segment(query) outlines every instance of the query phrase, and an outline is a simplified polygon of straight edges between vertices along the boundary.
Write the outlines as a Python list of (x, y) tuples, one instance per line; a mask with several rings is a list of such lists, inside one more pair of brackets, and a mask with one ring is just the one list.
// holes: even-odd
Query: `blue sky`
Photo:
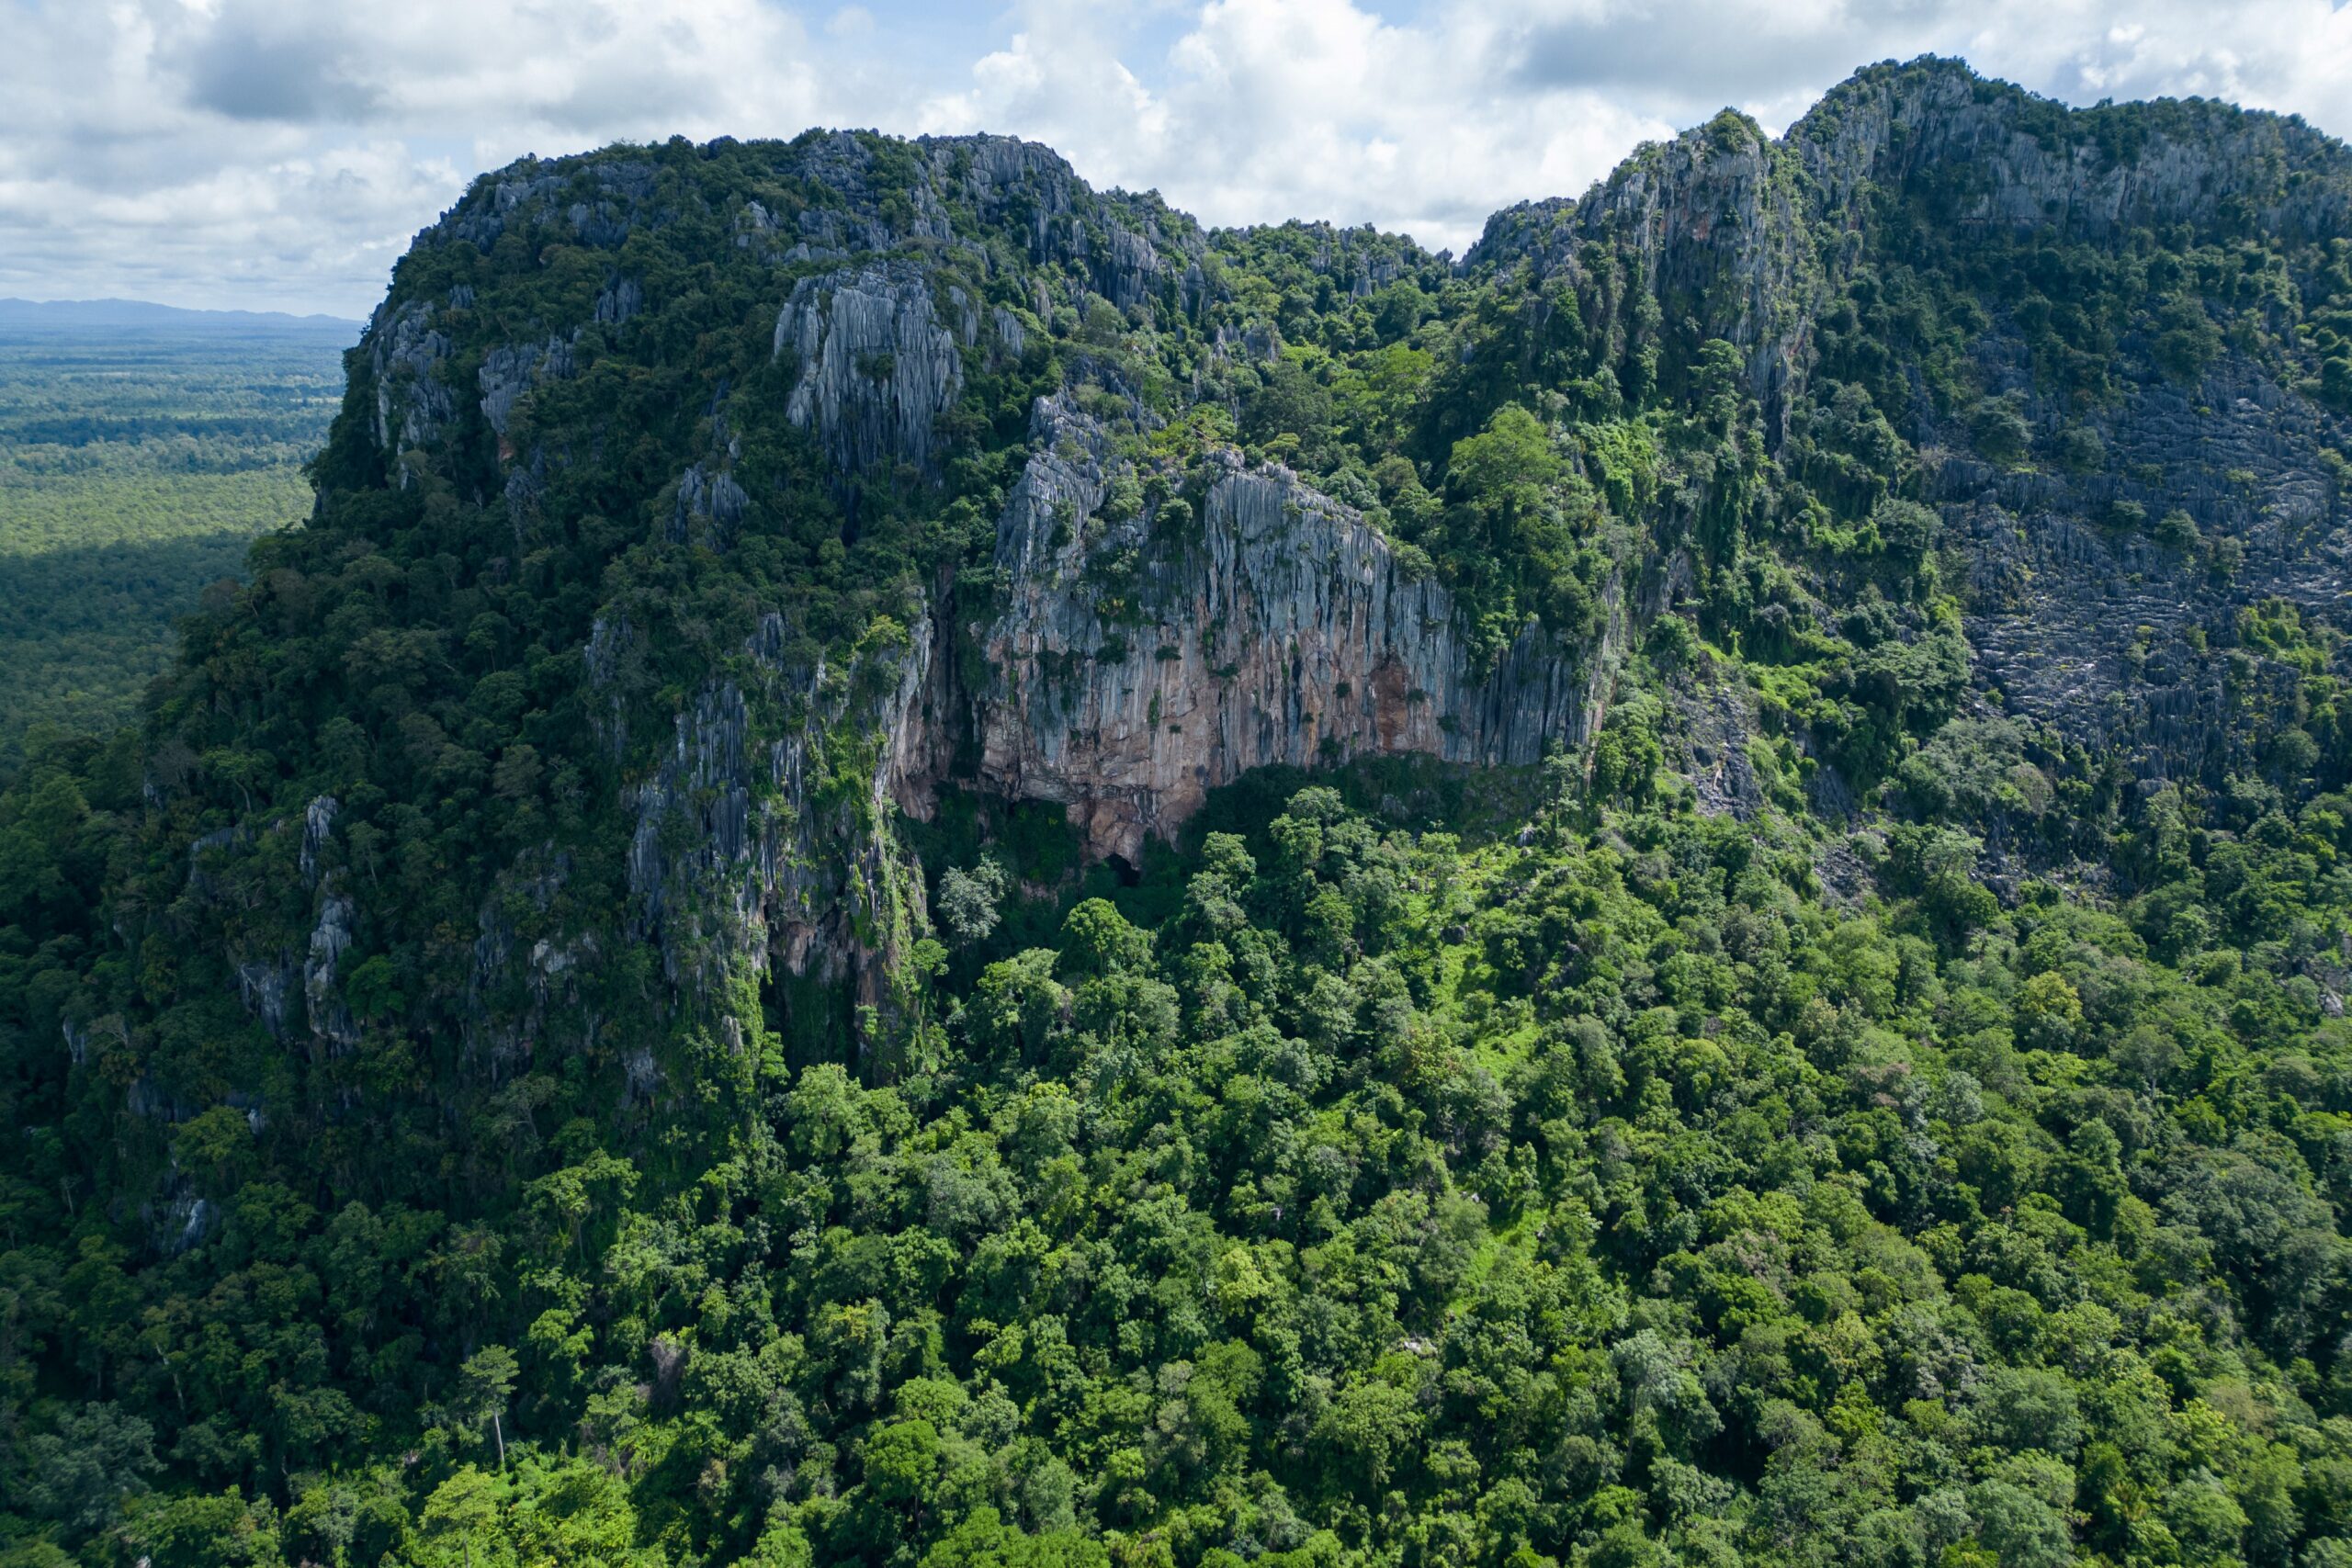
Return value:
[(1154, 187), (1213, 224), (1320, 218), (1407, 231), (1431, 246), (1462, 247), (1493, 209), (1529, 197), (1579, 193), (1640, 141), (1696, 123), (1728, 103), (1778, 130), (1859, 64), (1935, 51), (2068, 101), (2199, 93), (2300, 114), (2335, 134), (2352, 131), (2352, 9), (2323, 0), (1019, 0), (1004, 5), (695, 0), (0, 0), (0, 292), (42, 299), (122, 295), (190, 305), (365, 313), (399, 253), (479, 172), (526, 152), (560, 153), (626, 138), (791, 135), (811, 125), (870, 126), (900, 133), (990, 129), (1049, 141), (1095, 183)]

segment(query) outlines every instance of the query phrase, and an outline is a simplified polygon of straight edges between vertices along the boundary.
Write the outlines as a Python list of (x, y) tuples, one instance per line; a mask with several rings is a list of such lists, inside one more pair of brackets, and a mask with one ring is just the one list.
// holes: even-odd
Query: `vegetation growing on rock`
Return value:
[(1735, 115), (1644, 152), (1585, 198), (1505, 212), (1460, 265), (1392, 237), (1306, 225), (1212, 234), (1148, 196), (1090, 192), (1043, 149), (988, 138), (630, 147), (489, 175), (402, 260), (322, 456), (313, 522), (257, 544), (243, 587), (206, 605), (136, 732), (45, 742), (0, 793), (0, 1464), (17, 1560), (112, 1562), (1377, 1564), (2333, 1564), (2352, 1551), (2346, 1235), (2352, 745), (2343, 720), (2345, 152), (2296, 123), (2197, 103), (2064, 111), (1936, 61), (1863, 72), (1777, 142)]

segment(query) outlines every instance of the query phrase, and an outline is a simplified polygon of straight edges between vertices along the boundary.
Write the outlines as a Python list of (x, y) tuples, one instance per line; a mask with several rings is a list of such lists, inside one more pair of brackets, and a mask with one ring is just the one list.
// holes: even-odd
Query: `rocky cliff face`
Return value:
[[(2109, 461), (2097, 474), (2007, 470), (1954, 453), (1939, 466), (1938, 505), (1970, 562), (1968, 632), (1982, 682), (2018, 709), (2088, 744), (2119, 748), (2143, 777), (2203, 780), (2251, 764), (2255, 732), (2233, 716), (2236, 707), (2292, 714), (2296, 671), (2253, 655), (2222, 656), (2238, 609), (2273, 596), (2320, 615), (2340, 613), (2352, 575), (2352, 517), (2327, 475), (2323, 453), (2345, 439), (2346, 426), (2242, 356), (2230, 355), (2190, 386), (2157, 381), (2136, 388), (2096, 422)], [(2194, 523), (2198, 544), (2166, 543), (2112, 521), (2120, 504), (2151, 520), (2177, 511)]]
[[(920, 775), (918, 699), (932, 669), (931, 623), (919, 621), (904, 645), (872, 649), (838, 667), (820, 660), (812, 670), (796, 671), (780, 661), (783, 622), (771, 615), (745, 651), (757, 685), (750, 696), (736, 678), (712, 679), (677, 719), (674, 739), (650, 775), (631, 792), (636, 826), (628, 858), (632, 934), (659, 942), (669, 977), (707, 987), (735, 973), (762, 974), (774, 963), (798, 976), (815, 964), (827, 979), (853, 973), (872, 987), (900, 943), (905, 900), (920, 909), (920, 883), (902, 888), (882, 812), (892, 793)], [(753, 703), (782, 712), (781, 732), (763, 739)]]
[[(2018, 321), (1996, 318), (1972, 350), (1980, 379), (2023, 408), (2034, 436), (2034, 461), (1990, 462), (1978, 452), (1962, 410), (1939, 412), (1922, 397), (1909, 412), (1928, 431), (1932, 497), (1968, 563), (1968, 629), (1980, 681), (2015, 710), (2087, 745), (2118, 749), (2142, 778), (2219, 781), (2225, 771), (2253, 767), (2265, 726), (2244, 723), (2246, 712), (2293, 715), (2296, 671), (2250, 652), (2224, 657), (2241, 608), (2274, 596), (2320, 617), (2340, 615), (2352, 552), (2352, 516), (2329, 469), (2349, 427), (2278, 368), (2234, 344), (2189, 379), (2159, 371), (2148, 339), (2128, 334), (2111, 352), (2126, 367), (2116, 398), (2083, 410), (2038, 378)], [(1832, 94), (1789, 133), (1820, 220), (1858, 231), (1884, 194), (1899, 193), (1952, 226), (2044, 247), (2114, 248), (2136, 233), (2262, 233), (2291, 244), (2342, 233), (2352, 203), (2336, 146), (2301, 124), (2203, 101), (2175, 105), (2152, 130), (2111, 135), (2098, 115), (2072, 118), (1953, 66), (1864, 73)], [(2090, 466), (2049, 459), (2068, 427), (2096, 436)], [(2177, 513), (2193, 523), (2197, 543), (2160, 542), (2144, 525)]]
[[(893, 457), (929, 472), (934, 460), (933, 424), (955, 402), (963, 383), (957, 339), (937, 318), (930, 288), (916, 267), (882, 264), (800, 280), (777, 319), (774, 354), (794, 355), (799, 370), (786, 410), (793, 423), (815, 429), (838, 468), (855, 474)], [(964, 341), (974, 339), (978, 327), (967, 310), (964, 322)]]
[(1531, 262), (1541, 271), (1581, 275), (1584, 245), (1603, 242), (1642, 261), (1636, 278), (1668, 321), (1686, 315), (1702, 334), (1725, 338), (1745, 351), (1752, 390), (1774, 415), (1803, 392), (1811, 366), (1810, 336), (1828, 287), (1869, 252), (1866, 244), (1823, 247), (1821, 232), (1861, 234), (1881, 194), (1907, 191), (1926, 197), (1951, 225), (2032, 235), (2044, 243), (2109, 243), (2132, 231), (2248, 221), (2280, 236), (2323, 241), (2352, 225), (2352, 184), (2332, 176), (2340, 149), (2301, 124), (2199, 101), (2177, 106), (2172, 126), (2151, 136), (2111, 141), (2056, 107), (1979, 77), (1956, 61), (1865, 70), (1833, 92), (1775, 142), (1733, 112), (1669, 141), (1645, 146), (1582, 197), (1527, 202), (1496, 214), (1464, 264), (1473, 268)]
[(1251, 468), (1229, 451), (1211, 461), (1197, 521), (1180, 513), (1105, 515), (1112, 479), (1126, 467), (1105, 428), (1059, 398), (1037, 404), (1029, 458), (999, 519), (995, 561), (1007, 584), (1003, 607), (981, 635), (987, 674), (976, 690), (962, 687), (930, 618), (918, 620), (904, 644), (795, 675), (779, 660), (785, 627), (772, 616), (746, 651), (767, 701), (788, 713), (783, 735), (761, 744), (752, 710), (763, 705), (736, 679), (713, 680), (677, 719), (674, 741), (632, 797), (638, 825), (629, 858), (633, 932), (659, 942), (671, 979), (707, 987), (737, 971), (850, 976), (864, 1004), (885, 1002), (891, 964), (920, 917), (922, 888), (888, 831), (886, 803), (928, 816), (964, 734), (977, 739), (976, 783), (1005, 798), (1060, 804), (1093, 854), (1139, 863), (1148, 836), (1171, 836), (1216, 788), (1269, 763), (1311, 766), (1409, 751), (1476, 765), (1534, 764), (1552, 748), (1581, 746), (1604, 716), (1628, 623), (1612, 595), (1609, 634), (1593, 649), (1567, 648), (1532, 625), (1492, 670), (1473, 664), (1444, 588), (1409, 570), (1364, 519), (1276, 468)]
[(1172, 833), (1215, 788), (1258, 766), (1332, 764), (1361, 756), (1416, 752), (1474, 764), (1533, 764), (1551, 747), (1581, 745), (1601, 716), (1623, 633), (1597, 649), (1568, 649), (1532, 624), (1493, 670), (1473, 665), (1446, 589), (1407, 570), (1373, 526), (1280, 468), (1250, 468), (1230, 451), (1214, 460), (1196, 521), (1104, 514), (1108, 472), (1117, 464), (1102, 428), (1055, 399), (1037, 409), (1033, 457), (999, 524), (996, 563), (1010, 583), (1009, 604), (984, 635), (989, 682), (971, 697), (982, 782), (1010, 796), (1063, 803), (1094, 853), (1137, 861), (1146, 835)]

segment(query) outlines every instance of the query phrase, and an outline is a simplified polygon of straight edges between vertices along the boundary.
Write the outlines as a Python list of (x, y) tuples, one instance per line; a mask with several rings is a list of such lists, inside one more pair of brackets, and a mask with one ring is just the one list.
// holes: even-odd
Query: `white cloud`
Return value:
[(2323, 0), (1427, 0), (1408, 11), (1401, 0), (1017, 0), (996, 20), (944, 1), (929, 16), (899, 0), (419, 0), (360, 7), (288, 0), (20, 0), (0, 62), (0, 291), (57, 296), (118, 292), (187, 302), (365, 311), (399, 250), (485, 166), (629, 138), (789, 135), (813, 123), (1011, 131), (1052, 142), (1093, 181), (1152, 187), (1214, 224), (1316, 217), (1406, 230), (1430, 245), (1463, 245), (1494, 208), (1526, 197), (1578, 193), (1638, 142), (1736, 105), (1777, 130), (1859, 64), (1932, 50), (2075, 102), (2196, 92), (2302, 114), (2327, 130), (2352, 130), (2352, 10)]
[(794, 133), (842, 107), (822, 90), (819, 62), (794, 14), (761, 0), (411, 0), (368, 7), (219, 0), (198, 6), (174, 0), (45, 0), (16, 12), (15, 50), (0, 59), (0, 291), (57, 296), (120, 292), (187, 302), (365, 312), (407, 241), (458, 195), (472, 174), (527, 152), (560, 152), (622, 138)]
[(1317, 217), (1403, 230), (1430, 244), (1459, 248), (1476, 237), (1487, 212), (1519, 199), (1580, 193), (1636, 145), (1736, 106), (1778, 132), (1853, 69), (1883, 59), (1942, 52), (2071, 101), (2201, 93), (2304, 115), (2325, 128), (2352, 128), (2352, 11), (2320, 0), (2258, 0), (2222, 11), (2191, 0), (1440, 0), (1409, 21), (1390, 21), (1363, 0), (1208, 0), (1190, 9), (1182, 34), (1156, 55), (1126, 47), (1099, 10), (1041, 0), (1017, 7), (1012, 44), (976, 63), (960, 91), (928, 101), (916, 117), (922, 129), (996, 128), (1053, 142), (1093, 179), (1160, 188), (1170, 200), (1217, 224)]
[(1121, 54), (1114, 30), (1077, 6), (1030, 5), (1011, 46), (977, 62), (965, 91), (926, 102), (917, 116), (923, 130), (1001, 129), (1052, 143), (1098, 182), (1154, 188), (1210, 223), (1235, 224), (1306, 216), (1406, 230), (1431, 245), (1462, 245), (1496, 205), (1537, 192), (1578, 189), (1644, 137), (1670, 133), (1674, 126), (1581, 90), (1494, 95), (1476, 85), (1489, 46), (1476, 23), (1430, 28), (1396, 26), (1349, 0), (1209, 0), (1156, 60)]

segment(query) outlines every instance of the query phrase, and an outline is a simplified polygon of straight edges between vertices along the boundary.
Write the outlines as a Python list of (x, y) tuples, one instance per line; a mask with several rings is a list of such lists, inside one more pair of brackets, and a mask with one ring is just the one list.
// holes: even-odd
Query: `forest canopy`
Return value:
[(340, 355), (355, 328), (45, 327), (22, 321), (0, 329), (0, 757), (17, 762), (26, 730), (38, 724), (100, 733), (130, 719), (146, 683), (170, 667), (177, 618), (193, 611), (205, 586), (238, 576), (254, 535), (299, 521), (311, 504), (300, 468), (321, 444), (343, 388)]

